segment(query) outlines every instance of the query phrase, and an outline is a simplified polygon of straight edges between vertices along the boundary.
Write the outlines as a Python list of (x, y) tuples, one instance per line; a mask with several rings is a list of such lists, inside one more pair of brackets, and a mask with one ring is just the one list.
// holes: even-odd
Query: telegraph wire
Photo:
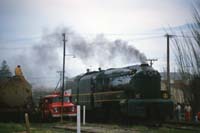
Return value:
[[(107, 34), (103, 34), (101, 35), (110, 36), (134, 36), (128, 39), (123, 39), (126, 41), (135, 42), (140, 41), (153, 39), (162, 38), (165, 36), (163, 35), (156, 35), (152, 33), (144, 33), (143, 35), (141, 34), (137, 34), (139, 35), (132, 33), (134, 34), (125, 34), (121, 33), (117, 34), (116, 32), (116, 34), (112, 33), (105, 33)], [(13, 47), (11, 45), (2, 47), (0, 46), (0, 50), (14, 50), (29, 49), (34, 47), (32, 46), (36, 46), (38, 45), (39, 47), (38, 43), (37, 45), (32, 44), (34, 45), (25, 46), (15, 47), (17, 46)], [(31, 37), (25, 38), (14, 39), (8, 40), (0, 40), (0, 44), (2, 43), (17, 42), (24, 42), (28, 40), (35, 40), (41, 38), (43, 38), (38, 36), (39, 37), (35, 37), (29, 38)], [(195, 36), (191, 35), (181, 35), (175, 34), (172, 36), (176, 37), (185, 38), (195, 38)], [(49, 46), (47, 45), (42, 48), (61, 48), (58, 46)], [(95, 34), (89, 33), (87, 34), (86, 32), (86, 35), (97, 35), (99, 34)], [(158, 34), (160, 34), (159, 32)], [(142, 37), (139, 37), (140, 36)]]
[(160, 36), (153, 36), (140, 38), (128, 39), (126, 40), (129, 41), (134, 41), (132, 42), (137, 41), (147, 40), (159, 38), (163, 38), (163, 35), (158, 35)]
[(37, 40), (41, 39), (41, 36), (33, 36), (31, 37), (25, 37), (13, 39), (10, 39), (0, 40), (0, 43), (4, 43), (15, 42), (21, 42), (27, 41), (31, 40), (29, 41), (34, 40), (39, 39)]
[[(12, 49), (10, 50), (14, 49), (12, 50), (16, 50), (19, 49), (17, 50), (26, 49), (31, 49), (35, 46), (37, 46), (37, 45), (28, 45), (30, 46), (25, 46), (21, 47), (23, 46), (19, 47), (14, 46), (16, 47), (7, 47), (9, 46), (4, 47), (0, 47), (0, 50)], [(47, 46), (42, 45), (45, 46), (42, 48), (62, 48), (59, 46), (51, 46), (45, 45)], [(38, 47), (39, 46), (41, 45), (38, 45)]]
[(147, 33), (143, 32), (145, 33), (81, 33), (79, 34), (84, 36), (84, 35), (88, 36), (86, 35), (91, 36), (101, 35), (110, 36), (141, 36), (156, 35), (160, 35), (164, 33), (162, 32), (163, 33), (156, 32), (152, 33), (154, 32), (145, 32)]
[(26, 78), (33, 79), (57, 79), (59, 77), (44, 77), (40, 76), (42, 77), (28, 77)]
[[(98, 35), (113, 36), (131, 36), (136, 37), (136, 39), (141, 37), (137, 37), (139, 36), (150, 36), (154, 35), (154, 36), (159, 34), (160, 35), (163, 33), (135, 33), (137, 34), (132, 33), (128, 34), (122, 33), (108, 33), (102, 34), (104, 33), (100, 34), (102, 33), (97, 34), (93, 33), (83, 33), (79, 35), (81, 35), (97, 36)], [(12, 39), (8, 40), (10, 39), (2, 40), (0, 40), (0, 43), (5, 43), (14, 42), (18, 42), (32, 40), (41, 39), (42, 37), (40, 36), (36, 36), (38, 37), (30, 37), (24, 38)]]
[(191, 36), (185, 35), (187, 36), (183, 35), (172, 35), (175, 37), (188, 38), (197, 38), (195, 36)]
[[(145, 38), (162, 37), (164, 33), (126, 33), (128, 34), (122, 33), (104, 33), (106, 34), (102, 33), (103, 34), (99, 33), (100, 34), (92, 33), (83, 33), (79, 35), (85, 35), (94, 36), (98, 35), (113, 36), (132, 36), (134, 40), (135, 39), (139, 39), (140, 41), (140, 37), (142, 39), (144, 38), (145, 40)], [(17, 41), (21, 42), (20, 41), (24, 42), (22, 41), (34, 40), (43, 38), (40, 36), (36, 36), (38, 37), (30, 37), (24, 38), (12, 39), (0, 40), (0, 43), (11, 42), (19, 42)], [(174, 34), (174, 36), (181, 37), (188, 37), (192, 38), (196, 36), (189, 36), (185, 35), (187, 36), (182, 35)], [(145, 36), (146, 36), (148, 37), (143, 37)], [(139, 36), (143, 36), (141, 37)]]

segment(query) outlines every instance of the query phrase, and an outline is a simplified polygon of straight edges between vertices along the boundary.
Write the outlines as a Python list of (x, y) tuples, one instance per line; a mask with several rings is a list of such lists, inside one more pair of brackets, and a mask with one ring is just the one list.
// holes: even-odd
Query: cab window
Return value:
[(70, 102), (70, 101), (69, 97), (64, 97), (64, 102)]
[(51, 100), (54, 102), (60, 102), (61, 100), (61, 98), (59, 97), (55, 97)]

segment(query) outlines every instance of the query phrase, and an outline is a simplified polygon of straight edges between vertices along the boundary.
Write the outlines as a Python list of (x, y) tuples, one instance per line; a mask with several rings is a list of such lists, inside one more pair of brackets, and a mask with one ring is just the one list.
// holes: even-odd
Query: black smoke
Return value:
[(113, 67), (113, 64), (115, 64), (115, 61), (118, 60), (123, 64), (127, 64), (142, 63), (146, 62), (146, 56), (133, 46), (128, 44), (128, 42), (118, 39), (113, 41), (109, 41), (104, 35), (98, 35), (90, 42), (88, 42), (81, 37), (76, 35), (69, 35), (70, 43), (69, 41), (68, 50), (69, 52), (73, 53), (85, 63), (87, 64), (91, 62), (94, 62), (101, 66)]
[[(86, 66), (96, 66), (105, 68), (125, 66), (127, 64), (142, 63), (146, 61), (146, 56), (126, 41), (120, 39), (112, 40), (107, 39), (104, 35), (98, 35), (94, 38), (89, 40), (85, 39), (84, 37), (68, 28), (59, 27), (53, 31), (44, 31), (43, 35), (40, 41), (31, 46), (27, 49), (20, 53), (13, 53), (11, 58), (8, 58), (13, 66), (21, 65), (24, 73), (28, 80), (32, 82), (33, 86), (40, 84), (38, 83), (45, 84), (49, 83), (43, 80), (48, 77), (48, 79), (54, 80), (54, 84), (56, 85), (56, 81), (58, 81), (58, 75), (56, 71), (62, 70), (63, 45), (63, 38), (62, 34), (65, 33), (66, 35), (66, 54), (71, 54), (75, 55), (77, 59), (81, 60), (82, 64)], [(68, 76), (73, 75), (73, 72), (67, 68)]]

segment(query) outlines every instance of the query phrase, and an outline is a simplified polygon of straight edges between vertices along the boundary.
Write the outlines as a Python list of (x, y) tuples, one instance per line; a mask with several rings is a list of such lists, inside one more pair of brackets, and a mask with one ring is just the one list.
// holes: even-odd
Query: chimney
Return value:
[(102, 70), (100, 66), (98, 69), (101, 73)]
[(90, 69), (88, 67), (86, 71), (88, 74), (90, 71)]

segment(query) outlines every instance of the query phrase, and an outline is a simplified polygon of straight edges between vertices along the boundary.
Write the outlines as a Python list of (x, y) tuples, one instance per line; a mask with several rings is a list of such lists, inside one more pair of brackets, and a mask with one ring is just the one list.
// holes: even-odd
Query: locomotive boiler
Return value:
[(150, 119), (162, 120), (171, 117), (173, 114), (173, 102), (167, 95), (169, 94), (165, 93), (165, 94), (161, 93), (161, 77), (158, 71), (154, 70), (152, 67), (147, 64), (141, 64), (127, 67), (119, 68), (113, 68), (105, 70), (94, 71), (83, 74), (67, 80), (66, 85), (66, 89), (72, 89), (72, 100), (80, 105), (85, 105), (87, 110), (94, 118), (97, 117), (114, 119), (127, 116), (125, 117), (131, 118), (135, 117), (139, 118)]

